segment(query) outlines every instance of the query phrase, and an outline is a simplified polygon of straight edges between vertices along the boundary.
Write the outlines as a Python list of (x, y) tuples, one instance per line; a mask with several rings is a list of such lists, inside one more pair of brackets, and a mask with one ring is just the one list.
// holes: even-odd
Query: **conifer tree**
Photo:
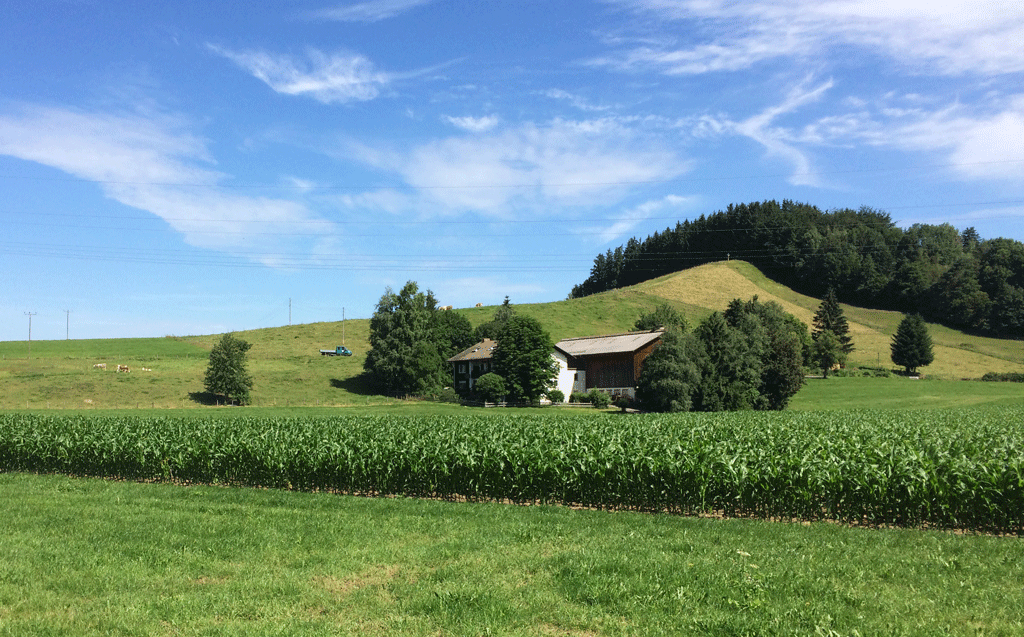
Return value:
[(893, 337), (891, 345), (891, 358), (894, 363), (905, 368), (907, 374), (916, 373), (918, 367), (929, 365), (934, 359), (932, 341), (923, 318), (918, 314), (905, 315), (898, 327), (897, 332)]
[(833, 288), (830, 288), (814, 316), (812, 337), (816, 342), (821, 332), (828, 331), (835, 335), (839, 343), (839, 349), (844, 356), (848, 355), (855, 349), (849, 331), (849, 326), (842, 309), (839, 305)]

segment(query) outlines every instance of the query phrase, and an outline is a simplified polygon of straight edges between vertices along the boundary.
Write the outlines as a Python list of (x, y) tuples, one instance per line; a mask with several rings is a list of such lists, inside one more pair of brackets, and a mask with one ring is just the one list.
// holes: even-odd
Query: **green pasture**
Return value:
[(788, 409), (799, 411), (866, 409), (916, 410), (978, 406), (1024, 406), (1024, 383), (914, 379), (902, 377), (880, 378), (858, 377), (832, 377), (825, 379), (819, 378), (806, 378), (806, 384), (792, 399)]
[(541, 635), (1021, 635), (1024, 629), (1024, 545), (1020, 539), (911, 530), (853, 529), (828, 523), (798, 524), (602, 512), (555, 507), (365, 498), (316, 493), (119, 482), (48, 475), (0, 474), (0, 498), (5, 504), (0, 521), (0, 636), (80, 635)]
[[(0, 342), (0, 409), (181, 409), (207, 406), (202, 384), (210, 349), (220, 335), (158, 338), (44, 341), (32, 341), (30, 359), (27, 341)], [(684, 314), (692, 326), (734, 298), (776, 300), (808, 324), (820, 300), (801, 295), (770, 280), (748, 263), (732, 261), (702, 266), (625, 288), (583, 298), (549, 303), (515, 305), (515, 311), (538, 319), (555, 341), (568, 337), (629, 331), (639, 314), (666, 302)], [(360, 376), (369, 346), (369, 321), (362, 319), (276, 327), (239, 332), (238, 336), (250, 342), (250, 369), (256, 381), (252, 392), (253, 405), (265, 408), (378, 406), (389, 400), (375, 395)], [(974, 336), (932, 324), (930, 329), (935, 346), (935, 362), (921, 370), (927, 379), (976, 379), (988, 372), (1024, 372), (1024, 342)], [(901, 317), (898, 313), (844, 306), (856, 347), (848, 364), (890, 368), (889, 343)], [(456, 309), (476, 325), (492, 319), (495, 307)], [(343, 343), (355, 353), (350, 357), (321, 357), (318, 349), (332, 349)], [(942, 392), (951, 396), (974, 394), (974, 389), (960, 388)], [(129, 365), (131, 374), (117, 374), (117, 364)], [(983, 388), (982, 395), (1010, 390)], [(97, 363), (107, 363), (106, 372), (92, 367)], [(830, 405), (828, 391), (819, 398)], [(814, 395), (809, 386), (802, 394)]]

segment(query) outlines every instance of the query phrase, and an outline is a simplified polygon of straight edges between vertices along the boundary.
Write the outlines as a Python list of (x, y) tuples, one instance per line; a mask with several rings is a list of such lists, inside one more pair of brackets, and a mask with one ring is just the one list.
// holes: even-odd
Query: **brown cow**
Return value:
[(119, 364), (117, 367), (117, 372), (121, 372), (130, 373), (130, 371), (129, 366)]

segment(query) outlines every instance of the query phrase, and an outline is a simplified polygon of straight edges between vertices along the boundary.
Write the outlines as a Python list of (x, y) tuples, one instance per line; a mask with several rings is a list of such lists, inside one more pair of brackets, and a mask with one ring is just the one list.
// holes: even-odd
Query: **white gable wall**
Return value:
[(563, 352), (557, 350), (551, 355), (558, 364), (558, 372), (555, 383), (555, 388), (563, 392), (564, 398), (563, 402), (568, 402), (570, 395), (573, 391), (573, 388), (576, 371), (568, 368), (568, 364), (566, 356)]

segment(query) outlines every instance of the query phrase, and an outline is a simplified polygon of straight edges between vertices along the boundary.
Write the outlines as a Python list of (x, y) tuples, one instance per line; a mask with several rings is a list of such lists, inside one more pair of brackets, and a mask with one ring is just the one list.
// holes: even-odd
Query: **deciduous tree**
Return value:
[(246, 352), (251, 348), (251, 344), (230, 334), (225, 334), (212, 348), (204, 380), (204, 385), (207, 392), (223, 397), (228, 401), (234, 400), (243, 405), (250, 403), (250, 391), (253, 386), (253, 378), (246, 369)]
[(389, 286), (379, 301), (370, 322), (370, 346), (364, 366), (375, 388), (380, 392), (426, 394), (439, 390), (448, 378), (446, 365), (433, 316), (438, 309), (432, 291), (420, 292), (416, 283), (409, 280), (397, 295)]
[(651, 330), (663, 327), (667, 329), (676, 329), (686, 332), (686, 321), (683, 315), (668, 304), (660, 304), (653, 310), (649, 312), (643, 312), (636, 321), (634, 325), (634, 330)]

